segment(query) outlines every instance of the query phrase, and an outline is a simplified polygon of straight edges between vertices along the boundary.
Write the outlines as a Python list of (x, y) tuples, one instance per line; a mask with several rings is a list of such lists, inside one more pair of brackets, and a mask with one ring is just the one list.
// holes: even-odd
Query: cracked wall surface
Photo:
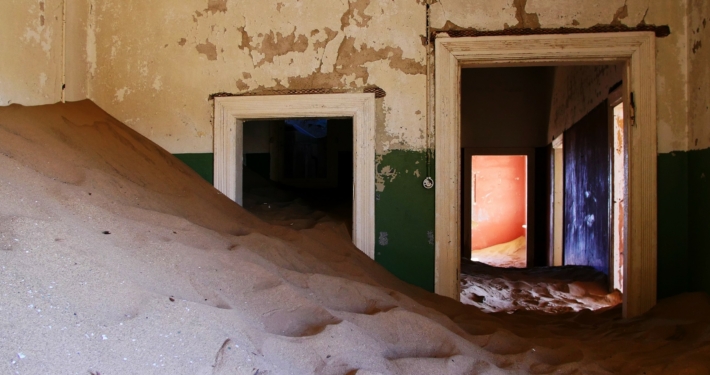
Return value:
[(19, 0), (4, 0), (0, 8), (0, 45), (2, 49), (0, 56), (0, 106), (15, 103), (26, 105), (36, 105), (52, 103), (61, 100), (62, 68), (63, 51), (62, 42), (63, 2), (48, 0), (33, 1)]
[(553, 28), (566, 27), (587, 28), (597, 25), (624, 25), (632, 27), (641, 24), (669, 25), (672, 34), (665, 38), (657, 39), (657, 58), (656, 67), (657, 73), (658, 125), (658, 153), (687, 149), (687, 116), (688, 101), (686, 89), (688, 80), (688, 67), (686, 34), (687, 24), (687, 5), (685, 1), (647, 0), (583, 0), (571, 2), (562, 0), (439, 0), (431, 6), (431, 28), (438, 29), (473, 28), (480, 30), (501, 30), (509, 28)]
[(341, 0), (281, 1), (250, 0), (244, 1), (212, 0), (168, 1), (106, 0), (98, 2), (93, 14), (96, 58), (89, 80), (90, 97), (110, 113), (173, 153), (197, 153), (212, 152), (212, 104), (208, 99), (210, 94), (224, 92), (236, 94), (254, 91), (315, 88), (361, 90), (366, 86), (376, 85), (387, 91), (387, 96), (378, 101), (377, 153), (398, 149), (425, 149), (425, 117), (422, 113), (426, 105), (426, 51), (421, 37), (426, 34), (426, 14), (424, 4), (414, 1)]

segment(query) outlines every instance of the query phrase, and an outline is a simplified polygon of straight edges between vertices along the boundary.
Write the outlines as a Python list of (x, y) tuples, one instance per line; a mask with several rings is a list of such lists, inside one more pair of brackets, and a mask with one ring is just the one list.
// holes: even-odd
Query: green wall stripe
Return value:
[(188, 154), (173, 154), (175, 156), (195, 171), (212, 185), (214, 182), (214, 157), (213, 153), (192, 153)]
[[(376, 233), (375, 260), (400, 279), (434, 292), (434, 206), (435, 198), (433, 189), (427, 190), (421, 185), (426, 175), (426, 152), (402, 151), (391, 151), (387, 154), (381, 156), (376, 170), (384, 183), (384, 190), (376, 192), (375, 212), (376, 218)], [(433, 157), (431, 163), (431, 172), (433, 176)], [(383, 169), (389, 173), (382, 174)]]
[[(710, 293), (710, 149), (686, 152), (676, 152), (658, 155), (658, 297), (663, 298), (689, 291), (704, 291)], [(384, 190), (376, 193), (375, 215), (376, 219), (376, 261), (403, 280), (431, 291), (434, 289), (434, 190), (424, 190), (421, 184), (426, 172), (426, 152), (396, 150), (380, 156), (377, 168), (378, 173), (388, 165), (391, 173), (383, 176)], [(175, 156), (197, 172), (209, 183), (213, 183), (213, 154), (208, 153), (192, 154), (175, 154)], [(433, 159), (430, 173), (433, 174)], [(419, 177), (414, 174), (418, 169)]]
[(702, 291), (710, 293), (710, 149), (688, 151), (688, 174), (689, 188), (688, 223), (689, 239), (688, 243), (691, 277), (690, 282), (692, 291)]
[(679, 294), (689, 290), (688, 223), (688, 154), (684, 152), (675, 152), (671, 153), (658, 155), (658, 267), (658, 297), (663, 298)]

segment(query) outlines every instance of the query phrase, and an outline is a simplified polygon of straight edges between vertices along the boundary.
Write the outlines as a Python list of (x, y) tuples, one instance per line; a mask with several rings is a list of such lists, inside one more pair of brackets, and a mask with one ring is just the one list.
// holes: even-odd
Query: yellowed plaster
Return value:
[(0, 56), (0, 106), (15, 103), (27, 105), (35, 105), (51, 103), (61, 100), (63, 48), (62, 40), (63, 2), (56, 0), (4, 0), (0, 13), (0, 45), (2, 49)]
[(417, 2), (370, 0), (333, 1), (329, 0), (295, 1), (266, 1), (262, 0), (232, 1), (193, 0), (177, 2), (169, 1), (105, 0), (96, 12), (94, 30), (96, 45), (95, 73), (90, 78), (90, 97), (118, 119), (133, 119), (129, 125), (174, 153), (212, 151), (211, 103), (207, 100), (210, 94), (221, 92), (237, 93), (273, 89), (338, 88), (358, 91), (369, 85), (379, 85), (389, 94), (379, 101), (385, 109), (377, 125), (377, 146), (379, 153), (391, 149), (424, 149), (421, 137), (425, 127), (425, 117), (414, 114), (416, 110), (424, 110), (426, 103), (426, 50), (421, 38), (426, 32), (426, 6)]
[(705, 0), (690, 0), (689, 4), (688, 35), (689, 75), (690, 79), (688, 88), (689, 94), (689, 149), (697, 150), (710, 148), (710, 4)]

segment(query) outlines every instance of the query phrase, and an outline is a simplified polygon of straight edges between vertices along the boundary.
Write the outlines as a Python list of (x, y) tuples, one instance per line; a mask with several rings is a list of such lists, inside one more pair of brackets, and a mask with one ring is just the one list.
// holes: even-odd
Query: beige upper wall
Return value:
[(63, 48), (63, 1), (3, 0), (0, 9), (0, 106), (15, 103), (26, 105), (36, 105), (54, 103), (61, 100)]
[(0, 106), (15, 103), (26, 105), (37, 105), (55, 103), (62, 100), (62, 84), (66, 83), (64, 99), (68, 101), (87, 99), (86, 82), (86, 29), (90, 0), (4, 0), (0, 6), (0, 63)]
[(689, 84), (688, 88), (689, 94), (689, 149), (705, 149), (710, 147), (710, 3), (706, 0), (690, 0), (689, 5), (689, 15), (688, 24), (689, 28), (688, 39), (689, 65)]
[[(377, 85), (387, 90), (387, 98), (378, 101), (377, 147), (379, 154), (389, 149), (420, 149), (425, 147), (426, 79), (426, 49), (422, 40), (426, 25), (425, 1), (347, 0), (242, 0), (139, 1), (135, 0), (66, 0), (66, 44), (62, 45), (62, 0), (4, 0), (0, 6), (0, 46), (0, 105), (15, 103), (34, 105), (61, 101), (62, 67), (66, 65), (66, 100), (78, 100), (88, 96), (104, 108), (172, 152), (208, 152), (212, 151), (211, 104), (206, 97), (221, 91), (235, 93), (263, 89), (304, 88), (361, 88), (366, 85)], [(709, 52), (701, 43), (707, 39), (708, 5), (706, 0), (584, 0), (572, 2), (560, 0), (437, 0), (431, 7), (431, 24), (435, 29), (455, 26), (497, 31), (506, 27), (587, 27), (618, 22), (632, 26), (642, 23), (671, 26), (671, 36), (657, 40), (657, 65), (659, 152), (710, 147), (708, 120)]]
[(98, 0), (90, 21), (95, 27), (95, 45), (89, 44), (89, 50), (95, 50), (96, 61), (92, 62), (89, 83), (90, 97), (110, 113), (173, 153), (212, 152), (212, 104), (208, 99), (210, 94), (222, 92), (239, 93), (255, 90), (316, 88), (361, 89), (369, 85), (376, 85), (387, 91), (387, 96), (378, 102), (377, 150), (381, 153), (389, 149), (423, 149), (425, 145), (426, 67), (426, 49), (422, 42), (426, 29), (425, 5), (415, 0), (403, 1), (356, 0), (350, 1), (317, 0), (303, 1), (281, 0), (192, 0), (176, 2), (171, 0)]
[[(687, 111), (688, 105), (687, 88), (688, 67), (686, 34), (687, 24), (687, 5), (685, 0), (678, 1), (658, 0), (580, 0), (576, 1), (558, 0), (439, 0), (431, 6), (431, 27), (439, 29), (452, 27), (473, 28), (481, 30), (500, 30), (510, 27), (540, 27), (545, 28), (574, 27), (585, 28), (601, 24), (612, 24), (619, 23), (629, 26), (635, 26), (641, 23), (671, 26), (671, 35), (665, 38), (657, 39), (657, 49), (658, 153), (687, 149)], [(704, 0), (690, 0), (700, 2)]]

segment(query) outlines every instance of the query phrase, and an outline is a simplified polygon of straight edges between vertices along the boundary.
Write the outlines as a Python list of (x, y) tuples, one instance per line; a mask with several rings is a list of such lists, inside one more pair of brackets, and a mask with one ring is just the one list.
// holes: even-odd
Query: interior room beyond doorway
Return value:
[(626, 190), (626, 157), (621, 90), (625, 74), (625, 64), (582, 66), (491, 68), (469, 68), (461, 70), (462, 235), (461, 300), (489, 311), (535, 310), (553, 313), (608, 308), (621, 303), (625, 227), (624, 214)]
[(332, 220), (344, 225), (348, 234), (352, 235), (353, 202), (352, 198), (353, 180), (353, 119), (303, 118), (244, 121), (243, 180), (244, 207), (267, 222), (299, 229), (308, 228), (323, 220)]

